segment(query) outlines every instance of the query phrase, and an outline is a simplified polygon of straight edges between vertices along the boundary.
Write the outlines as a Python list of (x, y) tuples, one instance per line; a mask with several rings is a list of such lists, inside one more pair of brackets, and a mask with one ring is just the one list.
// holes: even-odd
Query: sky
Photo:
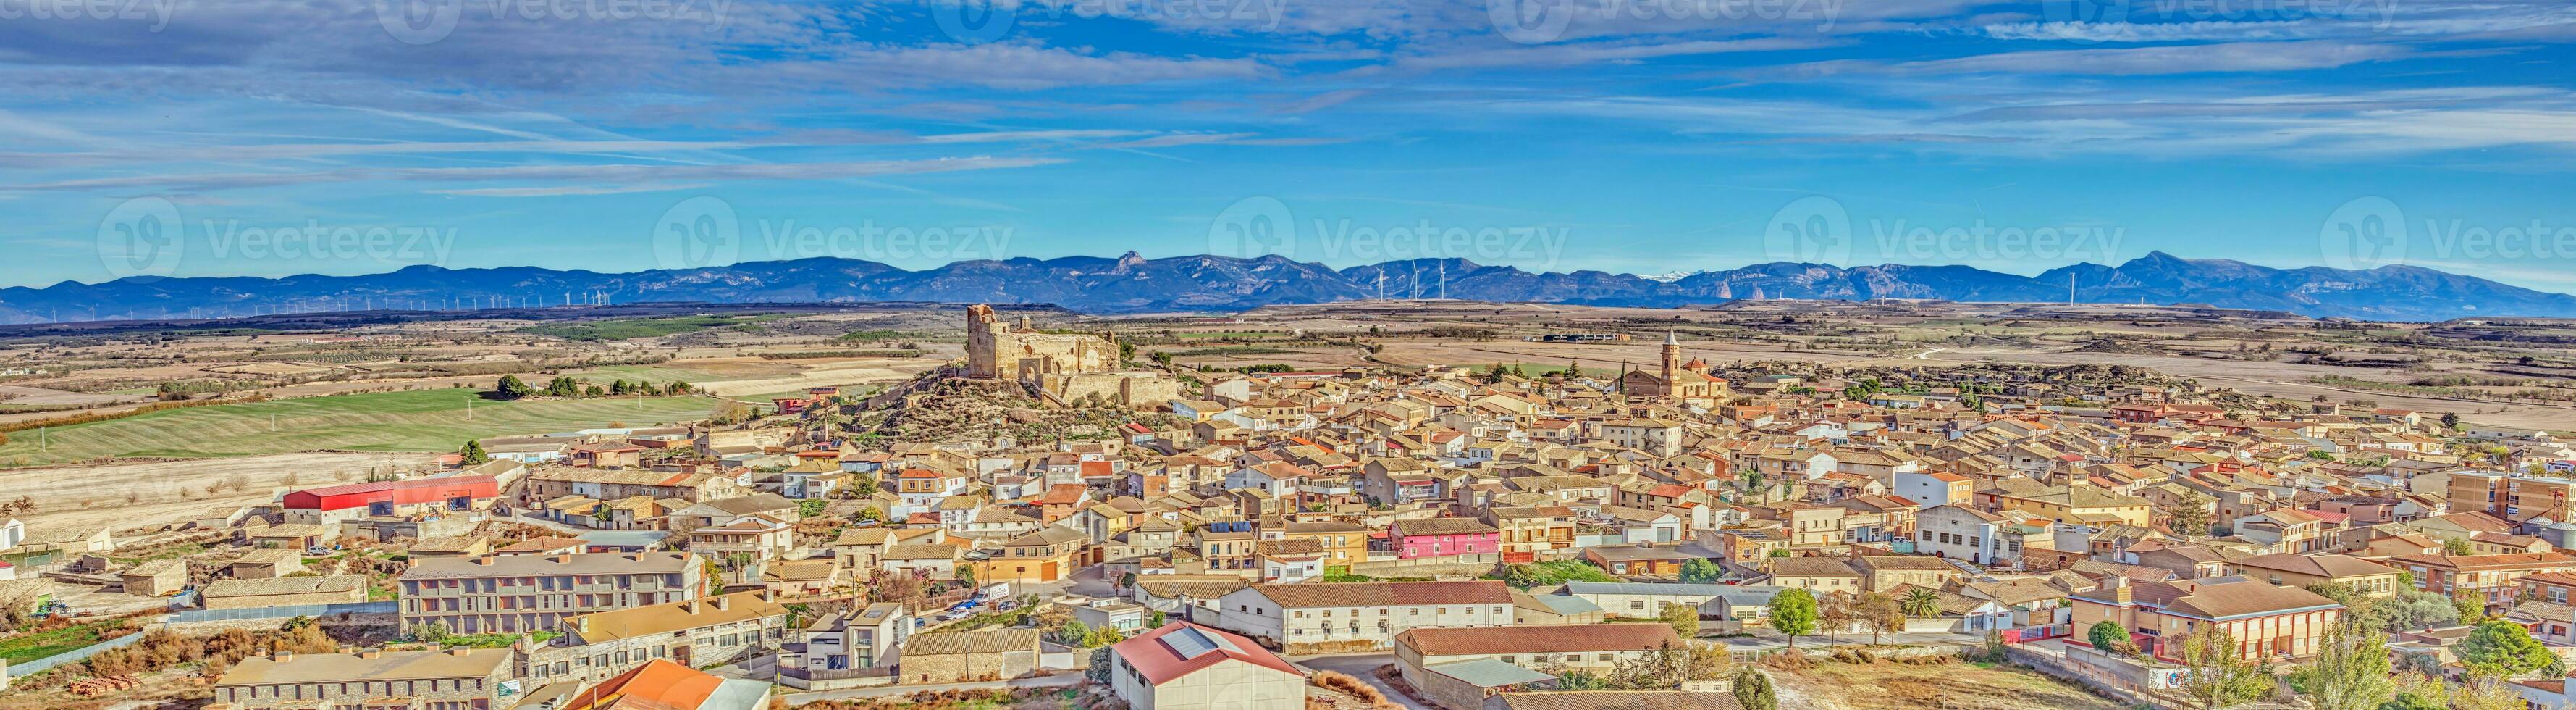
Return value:
[(830, 255), (921, 269), (961, 259), (1275, 254), (1337, 266), (1431, 256), (1549, 271), (1677, 273), (1771, 262), (1962, 264), (2025, 275), (2076, 262), (2119, 263), (2155, 251), (2284, 267), (2430, 267), (2563, 292), (2576, 263), (2576, 4), (2525, 0), (1901, 0), (1194, 0), (763, 2), (744, 0), (0, 0), (0, 285), (30, 286), (131, 277), (378, 273), (412, 265), (639, 270)]

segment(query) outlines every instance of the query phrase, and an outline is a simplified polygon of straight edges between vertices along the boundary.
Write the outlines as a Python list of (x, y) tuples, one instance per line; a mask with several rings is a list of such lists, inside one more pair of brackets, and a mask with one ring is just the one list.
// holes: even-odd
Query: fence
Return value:
[(2003, 642), (2013, 644), (2065, 637), (2071, 633), (2071, 624), (2050, 625), (2003, 630), (2001, 633)]
[(380, 601), (215, 610), (189, 610), (172, 613), (170, 623), (292, 618), (297, 617), (323, 617), (344, 614), (394, 614), (398, 612), (398, 601)]

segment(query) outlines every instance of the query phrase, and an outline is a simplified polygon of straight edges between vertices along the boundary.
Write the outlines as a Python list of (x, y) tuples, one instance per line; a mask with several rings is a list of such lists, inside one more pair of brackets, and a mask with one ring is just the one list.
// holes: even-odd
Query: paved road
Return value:
[(1375, 687), (1391, 701), (1398, 703), (1410, 710), (1436, 710), (1404, 695), (1377, 678), (1377, 668), (1394, 662), (1394, 655), (1382, 653), (1301, 657), (1290, 657), (1291, 661), (1312, 670), (1329, 670), (1352, 676)]
[(1060, 687), (1078, 684), (1084, 680), (1084, 673), (1069, 672), (1052, 675), (1003, 681), (945, 684), (897, 685), (802, 693), (788, 693), (783, 696), (790, 705), (826, 700), (903, 695), (919, 692), (965, 689)]

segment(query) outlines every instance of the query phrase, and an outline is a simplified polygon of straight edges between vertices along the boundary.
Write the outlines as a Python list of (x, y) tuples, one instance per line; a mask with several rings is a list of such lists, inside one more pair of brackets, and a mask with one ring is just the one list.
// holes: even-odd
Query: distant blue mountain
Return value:
[(821, 258), (621, 273), (524, 267), (465, 269), (415, 266), (384, 274), (349, 276), (130, 278), (95, 284), (65, 282), (42, 288), (0, 288), (0, 324), (23, 324), (113, 318), (206, 317), (373, 308), (436, 309), (594, 302), (689, 301), (733, 303), (898, 301), (1052, 303), (1087, 312), (1219, 310), (1390, 297), (1659, 307), (1719, 303), (1737, 299), (1937, 299), (1996, 302), (2065, 302), (2070, 293), (2081, 302), (2195, 304), (2377, 320), (2424, 321), (2484, 316), (2576, 317), (2576, 298), (2418, 267), (2276, 269), (2233, 261), (2183, 259), (2157, 252), (2117, 265), (2078, 264), (2027, 277), (1962, 266), (1879, 265), (1850, 267), (1777, 261), (1665, 280), (1595, 271), (1533, 272), (1454, 259), (1398, 261), (1340, 269), (1274, 256), (1242, 258), (1203, 255), (1148, 259), (1137, 256), (962, 261), (915, 272), (863, 260)]

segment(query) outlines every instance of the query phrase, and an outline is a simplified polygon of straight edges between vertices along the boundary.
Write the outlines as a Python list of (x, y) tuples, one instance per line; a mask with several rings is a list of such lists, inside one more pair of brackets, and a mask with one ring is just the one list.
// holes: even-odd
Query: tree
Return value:
[(1714, 583), (1724, 576), (1724, 570), (1715, 562), (1704, 558), (1694, 558), (1684, 563), (1681, 568), (1679, 578), (1681, 582), (1689, 584), (1705, 584)]
[(2461, 425), (2461, 419), (2455, 412), (2445, 412), (2439, 419), (2440, 425), (2447, 430), (2458, 430)]
[(2383, 633), (2348, 620), (2330, 629), (2322, 639), (2316, 657), (2292, 673), (2294, 683), (2305, 690), (2316, 710), (2374, 710), (2396, 698), (2396, 686), (2390, 675), (2390, 656)]
[(579, 396), (582, 391), (582, 384), (570, 376), (558, 376), (550, 381), (546, 389), (546, 394), (553, 397), (568, 398)]
[(536, 390), (514, 375), (504, 375), (496, 386), (497, 395), (503, 400), (515, 400), (524, 398), (535, 394)]
[(1815, 598), (1806, 589), (1784, 589), (1774, 595), (1768, 606), (1772, 628), (1788, 637), (1788, 646), (1794, 650), (1797, 636), (1811, 634), (1816, 631), (1818, 611)]
[(2488, 621), (2477, 626), (2459, 645), (2456, 656), (2473, 672), (2509, 678), (2542, 670), (2558, 663), (2558, 658), (2522, 626), (2507, 621)]
[(1111, 671), (1110, 657), (1113, 651), (1107, 646), (1101, 646), (1091, 652), (1089, 665), (1085, 671), (1086, 678), (1096, 686), (1104, 687), (1113, 682)]
[(2487, 615), (2483, 600), (2478, 598), (2461, 598), (2449, 600), (2454, 608), (2458, 623), (2465, 625), (2474, 625), (2487, 621)]
[(1940, 598), (1938, 593), (1927, 588), (1913, 587), (1908, 590), (1900, 600), (1901, 609), (1906, 615), (1921, 618), (1930, 618), (1940, 615)]
[(805, 499), (797, 502), (801, 518), (815, 518), (824, 514), (829, 503), (822, 499)]
[(1849, 594), (1838, 591), (1827, 594), (1818, 604), (1817, 625), (1828, 638), (1830, 644), (1840, 633), (1847, 632), (1859, 618), (1854, 606), (1853, 599)]
[(977, 579), (974, 566), (970, 565), (956, 566), (953, 577), (955, 581), (962, 585), (969, 587), (975, 586)]
[(2194, 536), (2206, 534), (2214, 523), (2214, 498), (2198, 491), (2188, 491), (2183, 495), (2174, 499), (2162, 510), (2168, 518), (2170, 530), (2177, 535)]
[(1777, 710), (1778, 706), (1776, 692), (1767, 674), (1749, 666), (1742, 669), (1735, 678), (1732, 692), (1738, 703), (1746, 710)]
[(1659, 619), (1670, 625), (1678, 636), (1685, 639), (1693, 638), (1701, 628), (1700, 616), (1696, 607), (1684, 604), (1666, 604), (1659, 615)]
[(1872, 643), (1876, 644), (1883, 640), (1883, 635), (1901, 632), (1905, 627), (1907, 616), (1903, 613), (1900, 603), (1893, 597), (1879, 592), (1870, 592), (1862, 594), (1856, 607), (1860, 621), (1872, 633)]
[(2131, 634), (2126, 628), (2117, 622), (2105, 619), (2088, 628), (2087, 639), (2095, 649), (2105, 651), (2112, 651), (2120, 646), (2131, 642)]
[(482, 464), (490, 461), (490, 457), (480, 443), (475, 440), (468, 440), (460, 450), (461, 463), (466, 466), (473, 466)]
[(2205, 627), (2200, 631), (2184, 635), (2180, 640), (2180, 660), (2185, 672), (2177, 679), (2177, 688), (2184, 696), (2197, 702), (2203, 710), (2219, 710), (2269, 696), (2277, 685), (2270, 673), (2240, 655), (2238, 641), (2223, 628)]
[(2467, 538), (2457, 537), (2443, 539), (2442, 544), (2445, 554), (2452, 556), (2467, 556), (2475, 553)]
[(2530, 706), (2515, 689), (2515, 685), (2500, 677), (2473, 675), (2460, 685), (2451, 698), (2451, 707), (2457, 710), (2523, 710)]

